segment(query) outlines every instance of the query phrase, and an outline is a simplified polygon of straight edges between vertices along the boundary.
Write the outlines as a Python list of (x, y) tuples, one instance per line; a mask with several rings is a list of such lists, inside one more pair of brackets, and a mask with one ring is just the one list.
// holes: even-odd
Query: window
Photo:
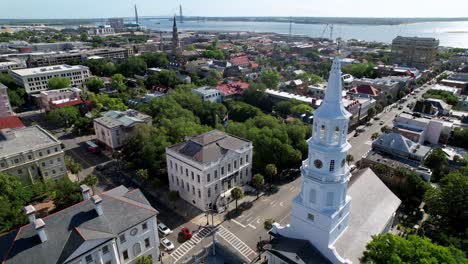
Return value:
[(124, 244), (122, 243), (126, 242), (125, 234), (121, 234), (123, 235), (120, 235), (119, 240), (120, 238), (120, 244)]
[(145, 230), (149, 227), (148, 226), (146, 222), (142, 224), (142, 229)]
[(192, 188), (192, 194), (195, 195), (195, 189), (193, 185)]
[(92, 255), (88, 255), (85, 257), (86, 263), (90, 263), (94, 261), (93, 260)]
[(249, 155), (246, 155), (246, 163), (250, 162), (249, 161)]
[(325, 139), (325, 125), (321, 125), (320, 134), (319, 134), (321, 142), (322, 141), (326, 140)]
[(39, 152), (39, 156), (43, 157), (41, 156), (43, 156), (42, 152)]
[(140, 243), (139, 244), (138, 242), (133, 245), (133, 250), (134, 256), (138, 256), (141, 252), (141, 248)]
[(333, 206), (334, 194), (333, 192), (329, 192), (327, 193), (326, 206)]
[(129, 258), (128, 253), (128, 252), (126, 249), (125, 252), (124, 250), (122, 254), (125, 261), (126, 260)]
[(56, 146), (54, 149), (55, 152), (58, 152), (58, 148)]
[(207, 193), (208, 198), (211, 197), (211, 190), (212, 189), (208, 188)]
[(192, 171), (191, 173), (192, 181), (194, 181), (194, 172)]
[(237, 161), (234, 161), (234, 169), (237, 169)]
[(53, 160), (50, 160), (49, 163), (52, 164), (53, 164)]
[(48, 148), (47, 150), (47, 154), (50, 154), (50, 150)]
[(173, 164), (171, 159), (170, 161), (170, 166), (171, 170), (173, 168)]
[(176, 162), (175, 166), (176, 172), (178, 169), (178, 164)]
[(171, 173), (171, 181), (174, 182), (174, 177)]
[(105, 254), (109, 253), (109, 249), (107, 245), (102, 248), (102, 253)]
[(179, 185), (179, 180), (180, 179), (176, 178), (176, 183), (178, 187)]
[(28, 159), (31, 160), (32, 159), (32, 155), (28, 155)]
[(315, 160), (314, 161), (314, 166), (319, 169), (322, 168), (323, 165), (321, 160), (317, 159)]
[(243, 171), (240, 171), (240, 179), (244, 178), (243, 177)]
[(186, 183), (186, 187), (187, 191), (190, 191), (190, 188), (189, 183)]
[(315, 205), (316, 201), (316, 191), (315, 189), (311, 189), (310, 191), (309, 198), (310, 203), (314, 203)]
[(147, 238), (144, 240), (145, 246), (145, 248), (149, 248), (150, 246), (150, 240), (151, 239)]
[(330, 162), (329, 171), (332, 172), (334, 171), (335, 160), (331, 160)]
[(339, 142), (340, 131), (339, 127), (336, 127), (335, 130), (333, 138), (333, 142), (334, 144), (338, 144)]
[(108, 260), (110, 261), (106, 261), (105, 264), (112, 264), (112, 261)]
[(221, 170), (221, 175), (224, 175), (224, 167), (222, 167)]
[(207, 182), (210, 182), (210, 174), (208, 172), (207, 177)]
[(17, 173), (18, 171), (18, 174), (22, 174), (22, 169), (18, 169)]
[(197, 174), (197, 182), (200, 183), (200, 175)]
[(186, 170), (186, 176), (188, 177), (189, 176), (188, 173), (188, 169), (186, 168), (185, 172)]
[(218, 193), (218, 186), (216, 183), (214, 189), (215, 189), (215, 193)]
[(61, 160), (61, 158), (59, 156), (57, 159), (57, 162), (60, 162)]
[(19, 159), (15, 158), (17, 159), (14, 159), (14, 163), (19, 163)]
[(315, 219), (315, 218), (314, 214), (310, 213), (308, 213), (308, 219), (313, 222)]
[(45, 162), (42, 162), (42, 167), (45, 167), (46, 166)]
[(215, 170), (214, 173), (214, 178), (217, 179), (218, 175), (217, 170)]
[(199, 188), (198, 190), (198, 195), (200, 199), (201, 197), (201, 192)]
[(243, 158), (241, 156), (240, 161), (240, 166), (244, 165), (243, 164)]
[(228, 164), (228, 172), (231, 172), (231, 164)]

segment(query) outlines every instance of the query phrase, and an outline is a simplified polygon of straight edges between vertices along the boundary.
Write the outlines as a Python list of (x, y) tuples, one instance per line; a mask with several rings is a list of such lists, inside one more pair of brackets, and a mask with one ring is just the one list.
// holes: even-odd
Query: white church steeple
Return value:
[(273, 231), (287, 237), (309, 240), (325, 256), (334, 263), (346, 263), (346, 261), (340, 258), (333, 249), (333, 244), (340, 235), (346, 230), (349, 220), (349, 212), (351, 199), (347, 194), (348, 181), (351, 175), (346, 160), (347, 153), (351, 146), (346, 139), (349, 120), (351, 115), (344, 107), (342, 97), (341, 67), (339, 59), (335, 58), (332, 67), (324, 100), (318, 109), (314, 111), (314, 118), (312, 136), (307, 142), (309, 147), (308, 159), (304, 160), (301, 169), (302, 183), (300, 192), (293, 202), (289, 228), (278, 228)]

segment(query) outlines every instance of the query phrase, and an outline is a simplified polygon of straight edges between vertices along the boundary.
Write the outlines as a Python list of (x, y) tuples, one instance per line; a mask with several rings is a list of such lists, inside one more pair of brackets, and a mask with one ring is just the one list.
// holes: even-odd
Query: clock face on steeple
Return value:
[(323, 164), (321, 160), (317, 159), (313, 161), (315, 162), (314, 163), (315, 167), (319, 169), (322, 168)]

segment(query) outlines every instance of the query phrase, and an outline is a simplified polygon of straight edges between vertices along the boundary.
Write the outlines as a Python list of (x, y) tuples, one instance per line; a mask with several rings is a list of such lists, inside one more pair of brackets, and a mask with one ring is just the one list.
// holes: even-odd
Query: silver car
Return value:
[(162, 223), (158, 224), (158, 231), (163, 235), (167, 235), (173, 232), (172, 230)]
[(161, 240), (161, 244), (164, 248), (166, 251), (170, 251), (174, 249), (174, 245), (170, 240), (166, 238), (162, 238)]

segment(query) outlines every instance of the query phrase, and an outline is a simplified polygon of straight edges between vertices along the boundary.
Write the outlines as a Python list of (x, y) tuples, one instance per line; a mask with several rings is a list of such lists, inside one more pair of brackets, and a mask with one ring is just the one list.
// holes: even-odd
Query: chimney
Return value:
[(87, 185), (83, 184), (81, 185), (80, 186), (81, 191), (83, 198), (83, 200), (89, 200), (90, 198), (90, 189)]
[(37, 233), (39, 236), (42, 243), (46, 242), (47, 240), (47, 236), (45, 230), (45, 225), (44, 221), (40, 218), (34, 221), (34, 225)]
[(36, 210), (35, 209), (32, 205), (27, 205), (29, 206), (25, 206), (23, 209), (31, 224), (35, 224), (34, 223), (36, 219), (35, 214)]
[(102, 198), (98, 195), (93, 195), (91, 199), (95, 207), (96, 213), (97, 213), (99, 217), (100, 216), (103, 214), (102, 206), (101, 202), (102, 204)]

